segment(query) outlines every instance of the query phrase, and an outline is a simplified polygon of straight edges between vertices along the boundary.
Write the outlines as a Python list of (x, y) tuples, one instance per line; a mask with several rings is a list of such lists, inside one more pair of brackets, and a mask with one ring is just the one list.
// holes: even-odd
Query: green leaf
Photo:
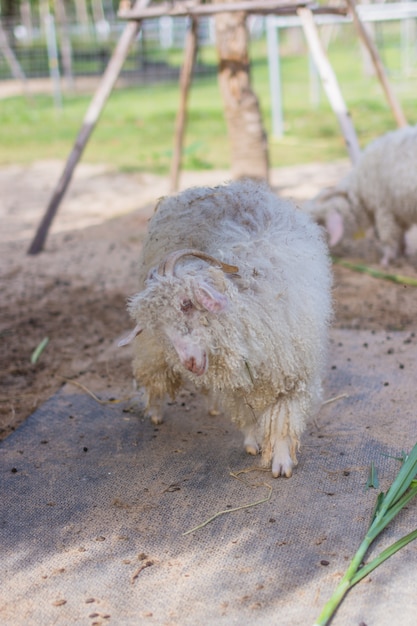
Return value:
[[(396, 477), (386, 494), (382, 492), (378, 494), (370, 526), (362, 542), (349, 565), (345, 574), (331, 597), (324, 606), (314, 626), (325, 626), (333, 616), (349, 589), (356, 584), (377, 567), (403, 547), (417, 538), (417, 529), (411, 532), (384, 550), (369, 563), (361, 567), (363, 559), (371, 544), (390, 522), (417, 494), (417, 443), (408, 456), (404, 454), (402, 458), (403, 463)], [(370, 487), (375, 478), (372, 463), (370, 477), (368, 481)]]
[(375, 518), (378, 512), (379, 512), (385, 496), (384, 492), (380, 492), (378, 495), (373, 513), (371, 517), (371, 525)]
[(409, 487), (417, 472), (417, 444), (416, 444), (404, 462), (396, 478), (385, 496), (383, 504), (381, 508), (385, 511), (397, 501), (398, 501)]
[(384, 550), (369, 563), (363, 566), (351, 580), (351, 586), (353, 586), (365, 577), (372, 571), (390, 557), (413, 540), (417, 539), (417, 528)]
[(49, 342), (49, 338), (45, 337), (38, 345), (31, 355), (31, 362), (32, 364), (36, 364), (45, 348)]
[(377, 470), (372, 460), (369, 472), (369, 476), (366, 484), (365, 489), (374, 488), (378, 488), (379, 484), (379, 482)]
[(337, 257), (332, 257), (333, 263), (340, 265), (344, 267), (361, 273), (365, 273), (371, 276), (397, 283), (412, 286), (417, 286), (417, 278), (397, 274), (392, 274), (370, 267), (366, 265), (353, 263)]

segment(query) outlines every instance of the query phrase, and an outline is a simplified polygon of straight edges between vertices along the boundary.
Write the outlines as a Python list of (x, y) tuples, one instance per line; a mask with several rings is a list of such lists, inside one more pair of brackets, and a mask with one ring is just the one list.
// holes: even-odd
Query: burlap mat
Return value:
[[(254, 465), (254, 459), (243, 454), (242, 436), (225, 416), (208, 416), (197, 395), (185, 394), (169, 407), (166, 423), (156, 427), (144, 418), (136, 400), (103, 405), (69, 385), (34, 413), (24, 425), (0, 445), (1, 495), (1, 576), (0, 623), (6, 626), (90, 624), (137, 625), (310, 625), (316, 618), (364, 536), (378, 491), (366, 487), (371, 461), (377, 467), (381, 490), (389, 487), (400, 465), (393, 457), (410, 450), (417, 440), (417, 385), (416, 338), (408, 333), (377, 333), (334, 330), (326, 386), (326, 398), (347, 395), (324, 406), (303, 437), (298, 467), (291, 479), (272, 479), (268, 472), (235, 473)], [(397, 553), (348, 594), (331, 625), (404, 626), (417, 624), (416, 583), (417, 542)], [(378, 542), (378, 551), (417, 526), (417, 503), (411, 503)], [(191, 534), (183, 534), (219, 512), (269, 498), (264, 503), (223, 514)]]

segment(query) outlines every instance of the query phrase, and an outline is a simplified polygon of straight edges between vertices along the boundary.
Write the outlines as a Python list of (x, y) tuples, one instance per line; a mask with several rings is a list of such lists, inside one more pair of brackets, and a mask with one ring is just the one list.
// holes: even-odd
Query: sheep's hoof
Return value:
[(292, 462), (288, 465), (280, 462), (278, 461), (274, 461), (272, 467), (272, 475), (275, 479), (281, 476), (289, 478), (292, 476), (292, 470), (293, 466)]
[(151, 415), (150, 419), (152, 424), (157, 425), (162, 424), (163, 422), (163, 417), (155, 414), (153, 415)]
[(291, 457), (289, 446), (286, 440), (281, 440), (275, 444), (273, 456), (272, 461), (272, 476), (275, 478), (283, 476), (288, 478), (292, 476), (292, 471), (295, 464), (296, 464)]
[(246, 453), (251, 455), (255, 456), (259, 453), (259, 449), (257, 445), (246, 445), (245, 448)]
[(250, 435), (248, 435), (245, 439), (244, 444), (246, 453), (255, 456), (259, 453), (259, 447), (254, 437)]

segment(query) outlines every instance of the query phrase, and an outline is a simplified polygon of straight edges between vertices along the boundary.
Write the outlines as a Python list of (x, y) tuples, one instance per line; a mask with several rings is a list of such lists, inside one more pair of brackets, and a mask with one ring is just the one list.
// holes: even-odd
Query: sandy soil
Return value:
[[(126, 298), (136, 290), (136, 266), (142, 240), (156, 199), (168, 192), (168, 179), (145, 174), (120, 174), (107, 165), (95, 166), (80, 164), (65, 199), (60, 208), (43, 252), (35, 257), (26, 253), (62, 169), (62, 162), (39, 162), (29, 167), (11, 166), (0, 169), (0, 215), (2, 226), (0, 230), (0, 371), (0, 438), (6, 437), (66, 381), (82, 385), (98, 395), (122, 397), (133, 392), (129, 350), (117, 348), (117, 341), (131, 325), (125, 309)], [(335, 327), (392, 331), (396, 329), (417, 330), (417, 290), (335, 266)], [(311, 165), (273, 170), (271, 178), (272, 187), (281, 195), (300, 201), (311, 196), (323, 187), (334, 183), (349, 169), (348, 161), (328, 165)], [(376, 250), (372, 239), (352, 243), (342, 251), (351, 260), (361, 260), (377, 267)], [(216, 184), (229, 178), (228, 172), (183, 173), (181, 187), (200, 184)], [(414, 257), (394, 267), (396, 272), (417, 277), (417, 264)], [(31, 363), (31, 354), (44, 338), (48, 338), (48, 344), (35, 364)]]

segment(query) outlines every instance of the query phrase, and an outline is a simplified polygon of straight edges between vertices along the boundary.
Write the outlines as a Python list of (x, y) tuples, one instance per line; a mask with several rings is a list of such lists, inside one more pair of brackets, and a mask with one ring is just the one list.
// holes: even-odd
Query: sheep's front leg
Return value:
[(279, 476), (291, 477), (293, 468), (297, 463), (295, 452), (297, 441), (292, 439), (289, 435), (283, 438), (275, 438), (272, 460), (272, 474), (274, 478), (281, 477)]
[(146, 413), (150, 418), (151, 424), (158, 425), (163, 423), (164, 419), (163, 415), (164, 411), (163, 412), (165, 402), (165, 398), (148, 398), (146, 409)]
[(301, 407), (302, 403), (296, 398), (289, 399), (285, 398), (274, 406), (270, 408), (263, 414), (262, 419), (263, 440), (262, 447), (262, 463), (266, 466), (271, 466), (273, 478), (282, 476), (291, 477), (293, 469), (297, 464), (296, 451), (298, 444), (298, 436), (303, 430), (305, 421), (304, 414)]
[(256, 431), (254, 424), (244, 429), (245, 438), (244, 443), (245, 450), (248, 454), (255, 455), (259, 454), (259, 446), (256, 438), (255, 429)]
[(398, 224), (391, 212), (391, 210), (384, 206), (379, 208), (375, 216), (375, 227), (380, 244), (380, 248), (382, 254), (380, 262), (383, 267), (388, 267), (391, 262), (396, 260), (400, 255), (404, 254), (405, 244), (403, 228)]
[(207, 398), (207, 411), (209, 415), (213, 417), (218, 416), (221, 412), (221, 404), (219, 398), (217, 394), (211, 390), (203, 390), (203, 393), (205, 393)]

